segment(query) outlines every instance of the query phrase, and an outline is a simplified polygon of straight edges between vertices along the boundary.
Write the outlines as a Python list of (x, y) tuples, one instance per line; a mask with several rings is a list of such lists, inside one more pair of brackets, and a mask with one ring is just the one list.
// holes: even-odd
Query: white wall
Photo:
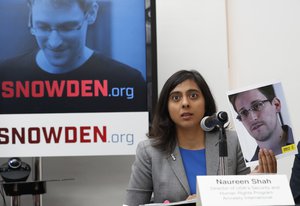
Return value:
[(226, 22), (225, 15), (225, 2), (218, 0), (165, 0), (156, 0), (157, 14), (157, 41), (158, 63), (158, 85), (159, 91), (168, 77), (175, 72), (181, 69), (196, 69), (203, 75), (211, 86), (220, 110), (227, 109), (225, 92), (228, 88), (227, 51)]
[[(299, 77), (300, 60), (299, 56), (300, 52), (300, 1), (296, 0), (228, 0), (228, 19), (229, 47), (230, 89), (237, 88), (262, 82), (272, 80), (277, 80), (281, 81), (285, 95), (292, 125), (295, 141), (299, 140), (300, 131), (298, 127), (300, 120), (298, 117), (300, 110), (298, 103), (300, 97), (299, 90), (300, 86)], [(279, 173), (286, 174), (290, 177), (291, 168), (294, 157), (289, 157), (278, 160), (278, 165)]]

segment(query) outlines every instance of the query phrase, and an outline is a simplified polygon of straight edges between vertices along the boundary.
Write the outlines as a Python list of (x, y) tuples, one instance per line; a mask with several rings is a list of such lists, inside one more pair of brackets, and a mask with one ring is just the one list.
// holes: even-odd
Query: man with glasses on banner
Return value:
[(93, 112), (136, 111), (147, 111), (147, 96), (146, 83), (141, 73), (137, 70), (129, 66), (106, 57), (86, 46), (86, 39), (89, 25), (93, 24), (97, 17), (99, 5), (98, 0), (28, 0), (29, 10), (29, 29), (31, 33), (35, 38), (39, 49), (35, 51), (4, 62), (0, 67), (1, 94), (0, 113), (8, 113), (71, 112)]
[(258, 160), (258, 154), (260, 149), (271, 149), (275, 155), (281, 154), (283, 147), (294, 143), (293, 134), (291, 129), (288, 125), (284, 125), (281, 115), (281, 104), (280, 100), (276, 97), (273, 85), (270, 85), (262, 87), (230, 95), (229, 96), (230, 101), (234, 109), (237, 113), (237, 119), (242, 122), (242, 123), (248, 132), (256, 141), (258, 145), (254, 155), (250, 161)]

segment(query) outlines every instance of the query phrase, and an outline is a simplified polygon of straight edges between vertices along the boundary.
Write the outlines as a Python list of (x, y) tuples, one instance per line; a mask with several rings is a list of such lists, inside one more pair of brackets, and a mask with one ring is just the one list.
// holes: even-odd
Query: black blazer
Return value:
[[(290, 182), (290, 185), (294, 199), (296, 204), (300, 204), (300, 154), (296, 154), (295, 157), (293, 166), (292, 171)], [(300, 142), (298, 142), (298, 146), (297, 147), (299, 152), (300, 150)]]

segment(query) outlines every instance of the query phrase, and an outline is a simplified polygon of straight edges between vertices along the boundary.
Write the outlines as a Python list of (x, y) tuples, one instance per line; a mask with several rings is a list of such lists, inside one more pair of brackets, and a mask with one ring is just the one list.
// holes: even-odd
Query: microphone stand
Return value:
[(219, 165), (220, 175), (225, 175), (225, 170), (226, 172), (225, 165), (225, 157), (229, 156), (228, 155), (227, 144), (227, 139), (225, 130), (224, 125), (224, 123), (223, 123), (219, 125)]
[(226, 133), (224, 125), (228, 120), (228, 116), (226, 112), (220, 112), (217, 116), (218, 118), (217, 125), (219, 129), (219, 169), (220, 175), (226, 175), (225, 161), (225, 157), (229, 156), (228, 155), (227, 144), (227, 140)]
[(200, 124), (202, 129), (205, 131), (211, 131), (217, 127), (219, 128), (219, 143), (218, 141), (219, 147), (219, 175), (225, 175), (225, 157), (229, 156), (228, 155), (227, 146), (227, 141), (225, 129), (224, 125), (228, 120), (228, 116), (226, 112), (222, 111), (209, 117), (206, 117), (202, 119)]

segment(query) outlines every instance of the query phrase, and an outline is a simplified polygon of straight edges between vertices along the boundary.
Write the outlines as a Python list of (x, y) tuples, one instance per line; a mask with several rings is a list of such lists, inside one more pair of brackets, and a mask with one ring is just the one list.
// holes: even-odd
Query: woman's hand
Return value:
[(262, 149), (260, 149), (259, 154), (259, 164), (251, 173), (251, 174), (260, 173), (277, 173), (277, 161), (275, 156), (272, 150)]
[(195, 194), (191, 195), (189, 195), (186, 200), (196, 199), (197, 195)]

